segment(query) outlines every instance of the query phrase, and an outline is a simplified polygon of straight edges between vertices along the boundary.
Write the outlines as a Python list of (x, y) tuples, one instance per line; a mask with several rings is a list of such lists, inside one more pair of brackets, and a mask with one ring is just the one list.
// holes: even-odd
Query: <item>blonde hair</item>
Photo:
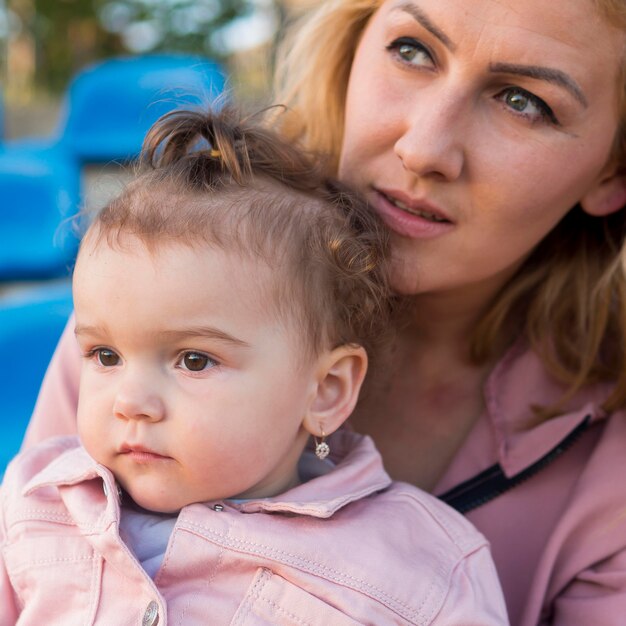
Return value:
[[(476, 363), (485, 363), (502, 352), (521, 324), (525, 335), (552, 375), (566, 386), (567, 391), (557, 405), (539, 410), (542, 419), (556, 415), (578, 390), (595, 382), (611, 381), (613, 390), (603, 406), (608, 412), (626, 406), (626, 284), (623, 257), (626, 264), (626, 211), (622, 210), (608, 217), (590, 217), (576, 205), (536, 248), (518, 272), (496, 297), (477, 326), (471, 340), (471, 356)], [(285, 136), (310, 148), (329, 152), (331, 167), (337, 167), (343, 133), (346, 90), (354, 54), (364, 28), (384, 0), (329, 0), (303, 22), (285, 42), (278, 60), (275, 101), (285, 106), (285, 112), (271, 121)], [(620, 77), (619, 103), (620, 123), (616, 133), (611, 161), (618, 171), (626, 171), (626, 63), (622, 63)], [(592, 0), (607, 22), (626, 32), (626, 0)]]
[(346, 90), (355, 50), (366, 24), (384, 0), (331, 0), (323, 3), (312, 15), (308, 15), (296, 23), (279, 48), (276, 76), (276, 91), (275, 102), (285, 106), (282, 113), (272, 116), (272, 123), (288, 140), (300, 142), (312, 149), (329, 155), (328, 166), (336, 172), (343, 133)]

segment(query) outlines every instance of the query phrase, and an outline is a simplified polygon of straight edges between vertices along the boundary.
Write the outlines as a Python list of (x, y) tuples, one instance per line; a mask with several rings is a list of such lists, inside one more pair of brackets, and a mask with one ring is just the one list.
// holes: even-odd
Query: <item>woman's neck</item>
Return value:
[(380, 449), (387, 469), (393, 478), (407, 481), (429, 490), (433, 489), (464, 442), (476, 422), (484, 412), (483, 386), (493, 366), (493, 362), (478, 364), (470, 359), (471, 337), (486, 308), (485, 295), (472, 291), (460, 298), (458, 294), (428, 294), (408, 299), (397, 333), (368, 378), (368, 387), (351, 422), (356, 429), (372, 436)]
[(485, 299), (476, 294), (445, 294), (423, 294), (406, 298), (401, 307), (399, 330), (402, 340), (414, 345), (420, 349), (443, 350), (451, 354), (456, 354), (461, 361), (465, 361), (468, 356), (471, 339), (480, 320), (485, 312), (487, 304)]

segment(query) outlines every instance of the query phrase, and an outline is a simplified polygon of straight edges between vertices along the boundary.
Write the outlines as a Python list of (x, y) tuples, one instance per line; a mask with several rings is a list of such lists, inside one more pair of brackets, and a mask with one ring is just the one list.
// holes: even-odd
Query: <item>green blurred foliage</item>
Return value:
[(222, 60), (225, 54), (219, 39), (220, 30), (238, 18), (251, 13), (255, 6), (254, 0), (10, 0), (6, 3), (21, 19), (23, 30), (32, 34), (36, 48), (36, 82), (39, 87), (57, 93), (65, 89), (70, 78), (78, 69), (91, 62), (114, 55), (137, 52), (182, 52), (205, 55)]
[(96, 59), (120, 53), (124, 50), (120, 38), (102, 29), (97, 16), (97, 11), (101, 2), (97, 0), (34, 0), (32, 13), (29, 19), (23, 21), (23, 28), (32, 34), (36, 47), (36, 83), (42, 87), (53, 92), (63, 90), (72, 74), (83, 65)]

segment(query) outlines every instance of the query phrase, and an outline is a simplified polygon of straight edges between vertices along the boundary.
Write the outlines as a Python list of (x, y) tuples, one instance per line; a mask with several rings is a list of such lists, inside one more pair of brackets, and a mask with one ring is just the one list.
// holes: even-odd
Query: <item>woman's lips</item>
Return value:
[(401, 235), (412, 238), (426, 238), (438, 236), (450, 231), (455, 225), (442, 210), (427, 202), (413, 200), (400, 192), (383, 191), (378, 189), (374, 189), (373, 206), (390, 229)]

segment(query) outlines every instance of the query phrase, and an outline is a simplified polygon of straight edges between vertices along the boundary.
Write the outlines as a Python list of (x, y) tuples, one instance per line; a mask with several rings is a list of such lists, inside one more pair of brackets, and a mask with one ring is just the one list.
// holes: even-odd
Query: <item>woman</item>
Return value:
[[(410, 320), (404, 324), (353, 425), (374, 437), (392, 475), (434, 492), (466, 515), (490, 540), (514, 625), (621, 625), (626, 609), (626, 452), (625, 280), (620, 260), (625, 230), (626, 179), (621, 175), (626, 163), (624, 46), (626, 42), (626, 3), (622, 0), (401, 0), (332, 0), (325, 3), (288, 45), (278, 100), (289, 107), (275, 122), (287, 136), (332, 155), (340, 178), (364, 191), (391, 230), (394, 286), (411, 304)], [(27, 445), (47, 435), (73, 431), (79, 361), (68, 330), (51, 365), (27, 439)]]

